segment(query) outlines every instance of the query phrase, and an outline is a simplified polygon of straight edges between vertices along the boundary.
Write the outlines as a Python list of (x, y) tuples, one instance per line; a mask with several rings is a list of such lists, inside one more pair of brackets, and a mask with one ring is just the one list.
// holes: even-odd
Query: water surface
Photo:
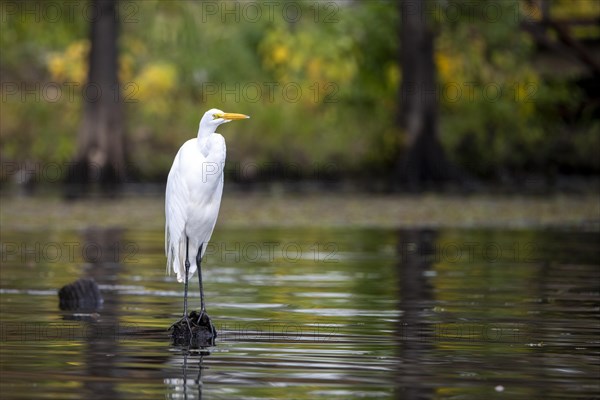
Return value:
[[(162, 231), (92, 228), (82, 231), (3, 231), (0, 285), (0, 393), (3, 398), (252, 398), (471, 398), (599, 398), (600, 346), (598, 316), (600, 304), (599, 233), (570, 231), (440, 230), (316, 229), (217, 229), (204, 260), (204, 276), (208, 311), (219, 332), (215, 347), (200, 349), (172, 346), (166, 328), (181, 315), (183, 286), (165, 273)], [(99, 283), (105, 302), (97, 313), (73, 314), (59, 311), (57, 289), (81, 277), (92, 277)], [(191, 282), (191, 306), (198, 307), (197, 279)]]

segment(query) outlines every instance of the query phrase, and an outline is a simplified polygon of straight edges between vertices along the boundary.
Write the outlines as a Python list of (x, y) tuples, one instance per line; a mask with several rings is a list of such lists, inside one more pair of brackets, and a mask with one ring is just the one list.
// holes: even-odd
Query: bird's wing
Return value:
[(202, 250), (202, 257), (206, 251), (207, 247), (206, 245), (210, 239), (215, 228), (218, 217), (224, 184), (224, 175), (223, 171), (226, 157), (226, 146), (224, 138), (218, 134), (213, 134), (211, 137), (212, 162), (220, 169), (219, 173), (220, 177), (216, 184), (215, 190), (210, 193), (210, 199), (205, 200), (205, 205), (210, 211), (207, 213), (212, 221), (204, 236), (203, 242), (205, 245)]
[(170, 273), (170, 266), (176, 272), (178, 279), (184, 275), (182, 259), (180, 259), (181, 251), (181, 247), (185, 245), (185, 227), (187, 211), (187, 207), (189, 203), (189, 190), (185, 181), (182, 175), (183, 171), (180, 168), (181, 149), (176, 156), (168, 176), (165, 199), (165, 211), (166, 215), (165, 236), (165, 252), (167, 259), (166, 269)]

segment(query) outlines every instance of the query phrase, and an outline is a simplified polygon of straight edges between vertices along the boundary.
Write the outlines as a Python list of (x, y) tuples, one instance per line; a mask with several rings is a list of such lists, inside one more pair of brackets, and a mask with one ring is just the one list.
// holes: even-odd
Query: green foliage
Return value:
[(45, 14), (51, 18), (44, 18), (44, 1), (32, 1), (28, 2), (5, 2), (0, 4), (0, 43), (1, 53), (0, 70), (2, 77), (0, 120), (0, 155), (3, 161), (23, 163), (28, 162), (66, 162), (74, 151), (76, 127), (80, 112), (78, 103), (68, 102), (68, 88), (57, 85), (53, 80), (47, 66), (54, 52), (64, 50), (74, 41), (86, 35), (88, 24), (81, 18), (65, 18), (54, 20), (54, 14)]
[[(561, 164), (555, 164), (564, 148), (555, 144), (564, 141), (564, 135), (574, 127), (568, 125), (556, 111), (561, 106), (567, 114), (581, 102), (581, 94), (564, 75), (558, 78), (544, 77), (531, 62), (534, 57), (534, 48), (528, 33), (518, 28), (523, 19), (515, 16), (531, 15), (532, 10), (525, 10), (522, 3), (508, 2), (489, 2), (497, 11), (488, 18), (472, 19), (470, 13), (464, 13), (464, 18), (452, 24), (440, 24), (437, 58), (440, 79), (442, 112), (441, 125), (442, 139), (453, 158), (473, 172), (485, 176), (490, 176), (506, 170), (519, 172), (544, 170), (552, 173)], [(593, 159), (585, 157), (580, 153), (570, 160), (590, 168)], [(597, 141), (597, 134), (591, 130), (581, 134), (588, 140)], [(453, 3), (465, 8), (475, 3), (458, 1)], [(475, 9), (480, 11), (485, 9), (484, 2)], [(588, 121), (581, 121), (578, 125), (582, 129)]]
[[(200, 115), (210, 107), (249, 114), (253, 119), (242, 124), (228, 124), (221, 129), (228, 142), (228, 160), (232, 165), (280, 163), (309, 178), (321, 165), (335, 165), (335, 171), (356, 172), (366, 167), (374, 174), (383, 173), (394, 163), (401, 137), (394, 124), (402, 72), (398, 64), (399, 10), (394, 1), (340, 2), (238, 2), (138, 1), (120, 3), (120, 94), (125, 106), (128, 159), (134, 173), (142, 180), (164, 180), (179, 145), (195, 135)], [(582, 98), (565, 73), (544, 74), (533, 61), (536, 52), (528, 34), (518, 28), (524, 14), (537, 19), (536, 10), (524, 9), (521, 1), (486, 2), (453, 1), (435, 2), (436, 56), (441, 116), (440, 136), (451, 157), (471, 172), (483, 176), (496, 176), (499, 171), (550, 170), (566, 167), (599, 173), (600, 168), (593, 151), (600, 143), (599, 125), (590, 114), (582, 111), (580, 120), (567, 122), (556, 110), (571, 114)], [(86, 81), (89, 22), (83, 12), (88, 2), (77, 3), (71, 16), (65, 13), (73, 2), (53, 3), (63, 5), (63, 16), (52, 21), (44, 17), (44, 1), (27, 3), (39, 13), (2, 8), (0, 32), (2, 83), (2, 104), (0, 123), (1, 156), (4, 161), (66, 162), (73, 156), (82, 110), (81, 89)], [(557, 13), (572, 17), (573, 10), (563, 1), (553, 2)], [(488, 4), (501, 11), (498, 18), (477, 14)], [(579, 11), (599, 14), (591, 1)], [(51, 100), (54, 86), (62, 92), (58, 100)], [(591, 28), (580, 32), (588, 37), (597, 33)], [(37, 94), (22, 94), (38, 84)], [(462, 10), (458, 18), (450, 18), (455, 9)]]

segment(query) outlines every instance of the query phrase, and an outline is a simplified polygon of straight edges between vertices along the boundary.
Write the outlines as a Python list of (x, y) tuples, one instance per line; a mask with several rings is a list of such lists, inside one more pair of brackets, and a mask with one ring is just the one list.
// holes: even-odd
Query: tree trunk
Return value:
[(95, 11), (91, 21), (91, 48), (89, 58), (88, 80), (83, 90), (84, 113), (77, 140), (77, 152), (67, 174), (67, 197), (78, 197), (84, 194), (91, 183), (98, 182), (105, 193), (112, 193), (124, 179), (123, 123), (122, 100), (118, 78), (118, 53), (117, 49), (118, 27), (117, 0), (93, 0), (91, 10)]
[(406, 187), (413, 190), (420, 188), (425, 184), (438, 183), (452, 179), (455, 175), (454, 170), (447, 159), (438, 137), (438, 105), (435, 64), (434, 59), (434, 42), (435, 34), (430, 12), (432, 0), (400, 0), (400, 31), (401, 47), (399, 55), (402, 72), (402, 82), (399, 93), (397, 118), (396, 123), (400, 131), (405, 135), (396, 165), (395, 176), (395, 188)]

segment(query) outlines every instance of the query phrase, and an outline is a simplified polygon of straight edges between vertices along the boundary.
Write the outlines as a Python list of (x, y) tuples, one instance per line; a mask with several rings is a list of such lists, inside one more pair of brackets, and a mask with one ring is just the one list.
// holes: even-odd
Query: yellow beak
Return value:
[(219, 115), (217, 115), (221, 118), (229, 120), (238, 120), (251, 118), (247, 115), (236, 113), (223, 113)]

